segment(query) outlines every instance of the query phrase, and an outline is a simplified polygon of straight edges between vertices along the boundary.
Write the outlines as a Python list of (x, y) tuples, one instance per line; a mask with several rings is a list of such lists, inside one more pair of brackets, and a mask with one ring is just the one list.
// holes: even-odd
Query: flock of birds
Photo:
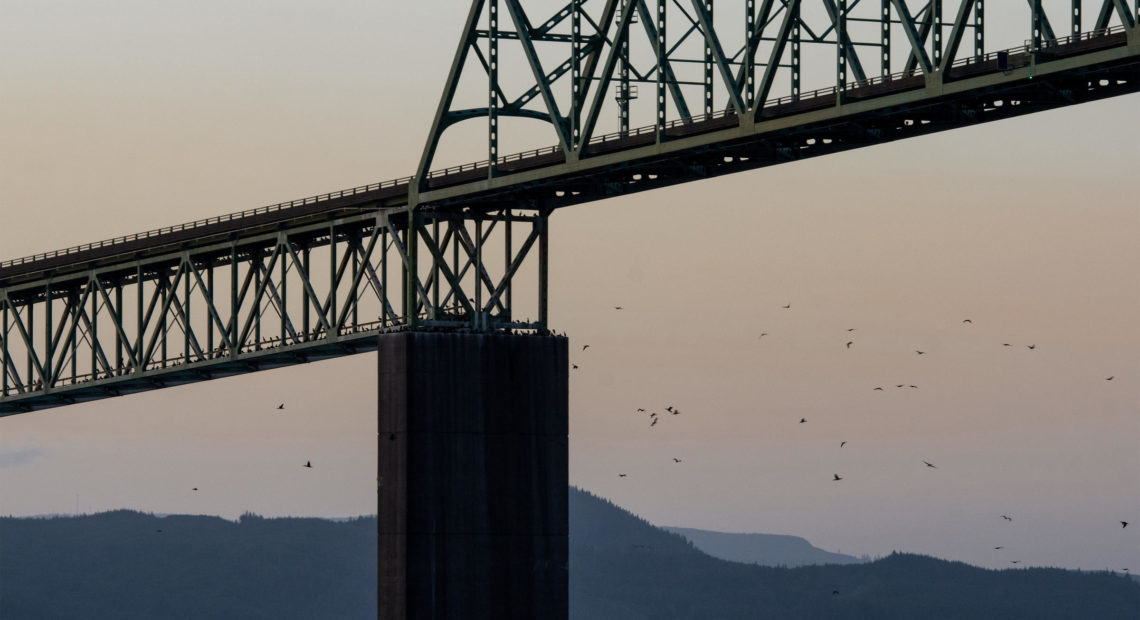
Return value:
[[(656, 412), (639, 407), (635, 412), (639, 414), (648, 414), (649, 426), (654, 428), (663, 417)], [(904, 383), (893, 385), (899, 389), (918, 389), (917, 385)], [(680, 415), (680, 411), (671, 405), (666, 407), (665, 411), (674, 416)], [(925, 460), (920, 460), (925, 467), (931, 469), (938, 469), (937, 465)], [(832, 482), (844, 481), (845, 477), (833, 472)], [(852, 339), (845, 342), (845, 348), (849, 350), (856, 342)], [(1034, 343), (1025, 345), (1028, 350), (1037, 351), (1037, 345)], [(1013, 522), (1012, 517), (1003, 513), (1000, 518), (1008, 522)], [(1120, 519), (1121, 530), (1127, 528), (1130, 522)], [(962, 320), (962, 325), (972, 325), (974, 320), (967, 318)], [(914, 353), (919, 356), (927, 355), (927, 351), (915, 349)], [(994, 551), (1006, 549), (1004, 544), (992, 547)], [(800, 417), (798, 424), (804, 424), (809, 423), (806, 417)], [(885, 391), (885, 386), (875, 386), (872, 391)], [(784, 310), (789, 310), (793, 306), (789, 303), (780, 307)], [(1115, 380), (1115, 375), (1105, 377), (1104, 381), (1111, 381)], [(1008, 560), (1014, 566), (1023, 562), (1019, 560)], [(847, 328), (848, 335), (855, 332), (858, 328)], [(683, 460), (673, 456), (674, 463), (680, 464)], [(587, 344), (582, 347), (581, 352), (585, 352), (591, 346)], [(618, 478), (627, 478), (627, 473), (618, 473)], [(761, 332), (758, 338), (769, 336), (768, 332)], [(1013, 343), (1002, 343), (1002, 347), (1013, 347)], [(839, 447), (843, 448), (848, 442), (844, 440), (840, 442)], [(1122, 573), (1130, 573), (1130, 568), (1121, 568)], [(623, 306), (614, 306), (614, 310), (623, 310)], [(579, 369), (578, 364), (572, 364), (572, 369)], [(831, 593), (837, 596), (840, 591), (836, 590)]]

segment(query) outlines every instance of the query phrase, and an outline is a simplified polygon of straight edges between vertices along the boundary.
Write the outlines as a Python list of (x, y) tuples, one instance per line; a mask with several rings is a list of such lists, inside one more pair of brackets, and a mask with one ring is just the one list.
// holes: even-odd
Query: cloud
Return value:
[(45, 455), (44, 451), (37, 447), (26, 447), (13, 450), (6, 450), (0, 449), (0, 468), (13, 468), (23, 466), (36, 459)]

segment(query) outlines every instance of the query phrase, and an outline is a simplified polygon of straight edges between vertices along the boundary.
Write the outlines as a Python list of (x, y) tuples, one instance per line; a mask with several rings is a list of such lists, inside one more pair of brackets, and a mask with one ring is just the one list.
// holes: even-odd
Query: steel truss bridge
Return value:
[[(1007, 0), (1000, 3), (975, 0), (575, 0), (549, 15), (528, 14), (521, 0), (473, 0), (419, 166), (413, 176), (0, 263), (0, 416), (371, 350), (381, 332), (410, 329), (547, 330), (548, 216), (562, 207), (1140, 91), (1140, 5), (1123, 0)], [(470, 119), (485, 119), (487, 154), (482, 162), (432, 170), (445, 130)], [(498, 143), (518, 119), (541, 121), (555, 146), (501, 156)], [(991, 45), (986, 33), (1000, 17), (1022, 36)]]

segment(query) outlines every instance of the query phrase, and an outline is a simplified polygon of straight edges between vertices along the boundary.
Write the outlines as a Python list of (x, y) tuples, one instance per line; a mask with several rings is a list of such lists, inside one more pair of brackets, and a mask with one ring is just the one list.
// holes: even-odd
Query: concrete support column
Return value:
[(568, 355), (565, 337), (487, 333), (433, 333), (412, 331), (379, 336), (379, 616), (385, 620), (566, 619), (568, 591), (567, 435)]

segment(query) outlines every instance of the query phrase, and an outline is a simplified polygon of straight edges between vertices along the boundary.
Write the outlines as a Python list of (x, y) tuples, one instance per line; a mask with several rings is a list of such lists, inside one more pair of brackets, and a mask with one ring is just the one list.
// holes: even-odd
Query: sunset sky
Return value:
[[(799, 535), (828, 550), (871, 555), (908, 550), (995, 568), (1024, 565), (1140, 570), (1140, 196), (1137, 186), (1140, 96), (1134, 95), (561, 210), (551, 219), (552, 326), (571, 337), (570, 481), (661, 525)], [(0, 260), (411, 174), (417, 163), (466, 12), (467, 2), (311, 1), (0, 0)], [(376, 513), (376, 361), (365, 355), (0, 419), (0, 515), (28, 515), (131, 508), (162, 513), (342, 516)], [(439, 165), (480, 159), (485, 151), (478, 125), (444, 150)], [(520, 149), (554, 143), (549, 130), (526, 124), (518, 141)], [(639, 407), (661, 412), (670, 404), (683, 411), (652, 428)], [(1017, 46), (1026, 36), (1012, 24), (986, 33)], [(1060, 20), (1069, 1), (1044, 3)]]

